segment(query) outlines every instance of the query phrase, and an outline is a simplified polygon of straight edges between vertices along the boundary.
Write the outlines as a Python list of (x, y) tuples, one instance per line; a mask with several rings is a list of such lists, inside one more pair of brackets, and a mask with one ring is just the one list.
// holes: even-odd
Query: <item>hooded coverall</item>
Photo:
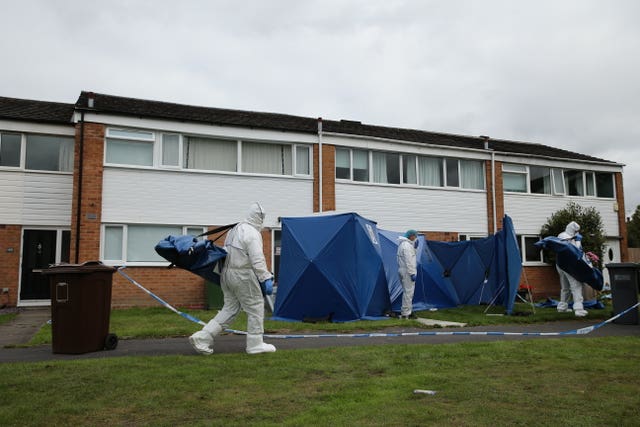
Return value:
[[(586, 315), (587, 313), (583, 306), (583, 302), (582, 283), (561, 268), (556, 263), (556, 268), (559, 274), (561, 287), (560, 302), (558, 303), (557, 310), (563, 312), (570, 311), (568, 305), (568, 301), (571, 295), (573, 298), (573, 309), (576, 316), (581, 317)], [(580, 227), (576, 222), (572, 221), (566, 227), (565, 231), (559, 234), (558, 238), (566, 241), (581, 249), (581, 242), (575, 239)]]
[(228, 233), (224, 247), (227, 253), (221, 275), (221, 286), (224, 297), (224, 305), (217, 315), (200, 331), (207, 334), (194, 334), (190, 340), (196, 350), (209, 355), (212, 351), (207, 351), (207, 342), (210, 348), (213, 344), (213, 338), (231, 324), (241, 309), (247, 313), (247, 340), (246, 349), (247, 353), (258, 353), (275, 351), (275, 346), (263, 343), (264, 298), (260, 287), (260, 283), (272, 278), (272, 274), (267, 268), (263, 250), (261, 231), (265, 214), (262, 206), (255, 201), (250, 207), (247, 218), (236, 226)]
[(412, 306), (415, 287), (415, 283), (412, 279), (411, 276), (416, 274), (417, 270), (416, 263), (416, 252), (413, 241), (406, 237), (400, 235), (397, 253), (398, 271), (403, 289), (401, 312), (401, 316), (409, 316), (412, 312)]

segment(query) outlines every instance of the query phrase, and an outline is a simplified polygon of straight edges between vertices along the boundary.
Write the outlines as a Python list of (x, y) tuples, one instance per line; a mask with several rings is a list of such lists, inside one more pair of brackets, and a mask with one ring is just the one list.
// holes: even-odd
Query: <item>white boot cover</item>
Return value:
[(263, 342), (263, 335), (256, 335), (248, 334), (246, 344), (246, 352), (249, 354), (267, 353), (276, 351), (275, 346)]
[(208, 332), (204, 330), (201, 330), (196, 332), (189, 337), (189, 341), (192, 347), (199, 353), (207, 355), (213, 354), (213, 339), (212, 335)]

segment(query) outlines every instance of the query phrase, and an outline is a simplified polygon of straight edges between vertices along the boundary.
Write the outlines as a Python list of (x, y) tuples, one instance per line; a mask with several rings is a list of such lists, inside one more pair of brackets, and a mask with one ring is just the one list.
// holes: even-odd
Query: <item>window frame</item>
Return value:
[[(135, 128), (120, 127), (114, 126), (116, 127), (107, 127), (104, 138), (104, 143), (103, 164), (106, 166), (115, 166), (137, 168), (156, 168), (161, 161), (158, 161), (156, 151), (158, 150), (158, 146), (157, 137), (162, 132), (157, 132), (150, 130), (139, 129)], [(151, 164), (147, 165), (128, 163), (118, 163), (108, 162), (108, 158), (109, 144), (110, 140), (123, 142), (127, 141), (139, 143), (150, 144), (151, 146)], [(114, 134), (119, 131), (123, 132), (131, 132), (131, 136), (127, 137), (126, 136)], [(148, 137), (136, 136), (137, 133), (141, 135), (144, 133), (150, 134)]]
[[(140, 224), (118, 223), (103, 223), (101, 226), (100, 251), (100, 258), (105, 265), (116, 266), (124, 265), (131, 266), (166, 266), (169, 261), (128, 261), (128, 252), (129, 226), (147, 226), (170, 227), (180, 227), (183, 235), (187, 235), (189, 230), (202, 230), (200, 234), (207, 231), (207, 226), (191, 225), (179, 225), (157, 224)], [(106, 241), (106, 229), (110, 227), (122, 229), (122, 240), (120, 244), (122, 259), (105, 259)], [(202, 236), (199, 240), (206, 238), (206, 236)]]

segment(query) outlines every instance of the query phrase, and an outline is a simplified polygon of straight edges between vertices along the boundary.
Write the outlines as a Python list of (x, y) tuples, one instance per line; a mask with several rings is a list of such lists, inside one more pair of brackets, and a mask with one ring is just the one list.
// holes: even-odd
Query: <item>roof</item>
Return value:
[(0, 97), (0, 119), (40, 122), (54, 123), (71, 125), (74, 108), (74, 104), (20, 99), (4, 97)]
[[(119, 115), (211, 124), (317, 134), (318, 119), (285, 114), (205, 107), (116, 96), (83, 91), (74, 105), (70, 104), (27, 100), (0, 97), (0, 118), (61, 123), (69, 123), (74, 109)], [(454, 148), (483, 149), (485, 140), (480, 137), (449, 134), (410, 129), (369, 125), (357, 121), (339, 120), (323, 120), (323, 128), (324, 132), (411, 142)], [(616, 164), (610, 161), (583, 154), (545, 145), (499, 139), (489, 139), (489, 148), (502, 153)], [(94, 98), (93, 108), (88, 108), (88, 102), (90, 95)]]

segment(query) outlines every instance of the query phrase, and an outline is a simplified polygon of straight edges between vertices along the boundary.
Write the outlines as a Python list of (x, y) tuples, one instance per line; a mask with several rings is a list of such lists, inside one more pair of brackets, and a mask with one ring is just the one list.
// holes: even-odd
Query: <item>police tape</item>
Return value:
[[(515, 332), (493, 331), (427, 331), (405, 332), (369, 333), (356, 333), (332, 334), (328, 333), (320, 334), (264, 334), (264, 338), (275, 339), (327, 338), (369, 338), (392, 337), (431, 336), (557, 336), (580, 335), (588, 334), (614, 321), (640, 306), (640, 301), (634, 305), (624, 310), (610, 318), (597, 324), (573, 330), (554, 332)], [(122, 271), (126, 266), (118, 267), (118, 273), (170, 310), (195, 323), (202, 325), (206, 325), (206, 323), (187, 313), (181, 312), (141, 285), (132, 278)], [(247, 335), (246, 331), (231, 329), (225, 329), (225, 332), (240, 335)]]

